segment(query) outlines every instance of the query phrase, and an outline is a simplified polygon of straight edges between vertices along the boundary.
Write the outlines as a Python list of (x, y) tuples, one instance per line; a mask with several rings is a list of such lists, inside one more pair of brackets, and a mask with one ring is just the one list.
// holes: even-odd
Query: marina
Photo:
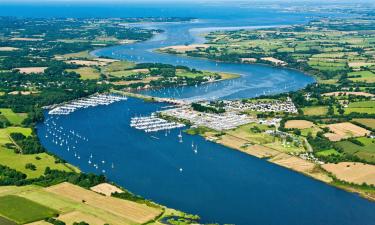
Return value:
[(227, 112), (219, 114), (199, 112), (195, 111), (188, 107), (181, 107), (179, 108), (169, 109), (161, 112), (162, 114), (173, 117), (189, 121), (196, 126), (202, 126), (210, 128), (221, 131), (222, 130), (227, 130), (232, 129), (245, 124), (256, 121), (257, 120), (244, 114), (240, 114), (235, 112)]
[(136, 129), (145, 131), (146, 133), (151, 132), (155, 132), (165, 130), (169, 130), (177, 128), (181, 128), (185, 126), (184, 124), (174, 122), (170, 122), (166, 120), (159, 118), (154, 113), (150, 116), (139, 117), (135, 117), (131, 118), (130, 126), (135, 128)]
[(87, 97), (75, 100), (69, 102), (55, 107), (48, 112), (48, 114), (53, 115), (67, 115), (79, 109), (98, 106), (101, 105), (108, 105), (112, 103), (124, 100), (127, 100), (127, 97), (123, 96), (107, 94), (98, 94)]
[[(162, 110), (166, 103), (149, 103), (139, 99), (129, 98), (128, 100), (102, 107), (90, 107), (65, 116), (45, 115), (48, 125), (41, 123), (38, 127), (38, 134), (44, 146), (57, 155), (78, 166), (83, 171), (106, 175), (113, 182), (126, 186), (128, 190), (165, 205), (200, 215), (204, 224), (213, 221), (236, 224), (249, 224), (249, 220), (256, 224), (279, 224), (279, 220), (275, 220), (267, 216), (257, 216), (271, 214), (278, 218), (288, 214), (297, 215), (304, 218), (304, 224), (313, 225), (338, 224), (342, 225), (361, 224), (372, 224), (375, 218), (373, 212), (374, 207), (372, 203), (354, 194), (346, 192), (287, 169), (215, 143), (206, 140), (198, 135), (188, 135), (178, 129), (173, 129), (157, 132), (136, 132), (135, 128), (130, 126), (131, 119)], [(287, 224), (297, 225), (302, 221), (286, 217)], [(65, 140), (67, 134), (75, 139), (68, 139), (69, 151), (65, 141), (61, 147), (60, 137)], [(53, 142), (52, 133), (56, 134), (57, 144)], [(226, 213), (220, 213), (224, 207)]]

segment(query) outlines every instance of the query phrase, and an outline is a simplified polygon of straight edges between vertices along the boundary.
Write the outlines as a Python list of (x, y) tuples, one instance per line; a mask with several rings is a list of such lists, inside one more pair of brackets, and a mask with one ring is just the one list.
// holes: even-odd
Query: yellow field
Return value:
[(64, 61), (67, 63), (79, 65), (84, 66), (104, 66), (108, 64), (106, 62), (102, 62), (91, 60), (67, 60), (69, 61)]
[(366, 164), (362, 163), (346, 162), (341, 162), (336, 164), (332, 163), (323, 165), (322, 167), (329, 172), (336, 176), (338, 179), (343, 180), (348, 182), (352, 182), (357, 184), (361, 184), (364, 182), (375, 185), (375, 166), (373, 165)]
[(364, 136), (371, 133), (367, 130), (363, 128), (353, 124), (352, 123), (344, 122), (345, 123), (340, 123), (327, 125), (327, 126), (330, 130), (333, 133), (326, 133), (325, 136), (331, 141), (339, 141), (346, 138), (353, 137), (357, 137)]
[(328, 110), (328, 107), (326, 106), (311, 106), (313, 107), (308, 107), (302, 108), (302, 110), (305, 116), (306, 115), (312, 116), (317, 115), (323, 115), (327, 114)]
[(90, 190), (107, 196), (111, 196), (112, 194), (117, 192), (118, 193), (122, 193), (123, 191), (119, 188), (115, 186), (108, 183), (102, 183), (90, 188)]
[(360, 118), (358, 119), (353, 119), (353, 121), (355, 121), (366, 126), (367, 127), (374, 129), (375, 129), (375, 119)]
[[(31, 185), (19, 187), (11, 186), (6, 186), (0, 187), (0, 196), (8, 195), (10, 194), (19, 196), (49, 207), (58, 211), (60, 215), (58, 218), (70, 225), (74, 222), (86, 221), (91, 225), (102, 225), (106, 223), (120, 225), (127, 225), (142, 224), (151, 220), (158, 216), (162, 213), (162, 209), (152, 208), (142, 204), (110, 197), (106, 197), (91, 191), (82, 188), (69, 183), (63, 183), (51, 187), (45, 188)], [(45, 225), (43, 221), (32, 223), (32, 225)]]
[(35, 73), (43, 73), (47, 67), (24, 67), (20, 68), (13, 68), (20, 71), (20, 73), (28, 74)]
[(306, 120), (288, 120), (285, 124), (285, 128), (290, 129), (294, 128), (299, 129), (304, 129), (314, 127), (314, 123), (311, 122)]
[(96, 193), (79, 187), (68, 183), (63, 183), (58, 185), (46, 188), (47, 191), (80, 203), (84, 202), (87, 205), (104, 210), (122, 218), (130, 222), (137, 223), (144, 223), (155, 218), (157, 216), (161, 214), (161, 210), (144, 205), (129, 201), (110, 197), (103, 196)]

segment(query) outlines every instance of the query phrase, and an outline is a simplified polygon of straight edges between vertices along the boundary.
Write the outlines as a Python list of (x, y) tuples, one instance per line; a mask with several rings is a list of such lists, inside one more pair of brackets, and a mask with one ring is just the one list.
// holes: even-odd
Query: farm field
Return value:
[(359, 157), (360, 159), (365, 160), (369, 162), (375, 163), (375, 142), (372, 138), (361, 137), (356, 139), (365, 145), (361, 146), (353, 143), (349, 141), (341, 141), (336, 143), (336, 145), (342, 148), (345, 153), (348, 153)]
[[(12, 127), (8, 127), (0, 130), (0, 164), (5, 165), (16, 170), (21, 172), (27, 175), (27, 178), (34, 178), (39, 177), (44, 174), (45, 168), (48, 167), (59, 170), (66, 171), (79, 170), (72, 166), (61, 163), (55, 163), (56, 159), (52, 156), (46, 153), (33, 154), (29, 155), (25, 154), (19, 154), (15, 153), (13, 149), (8, 149), (4, 144), (12, 143), (9, 137), (10, 133), (18, 132), (22, 133), (26, 136), (31, 135), (31, 128)], [(25, 166), (27, 163), (31, 163), (37, 166), (35, 170), (26, 169)]]
[(263, 145), (272, 149), (282, 152), (303, 152), (305, 151), (303, 147), (301, 146), (298, 147), (290, 143), (288, 144), (283, 144), (283, 141), (279, 138), (274, 137), (268, 134), (265, 134), (263, 131), (270, 129), (268, 126), (251, 123), (251, 124), (244, 125), (237, 128), (233, 130), (230, 130), (226, 132), (227, 134), (247, 141), (248, 143), (255, 144)]
[(373, 72), (369, 71), (360, 71), (358, 72), (352, 72), (348, 73), (349, 80), (351, 80), (355, 82), (362, 82), (375, 83), (375, 74)]
[(15, 113), (10, 109), (5, 108), (1, 108), (0, 111), (0, 115), (3, 115), (11, 124), (16, 125), (21, 125), (21, 124), (27, 116), (27, 114), (23, 113)]
[(341, 162), (337, 164), (335, 164), (331, 163), (323, 165), (322, 167), (329, 172), (335, 175), (338, 179), (343, 180), (348, 182), (352, 182), (358, 184), (366, 183), (375, 185), (375, 174), (373, 171), (375, 170), (375, 166), (367, 164), (350, 162)]
[(18, 70), (21, 72), (19, 73), (28, 74), (36, 73), (40, 74), (44, 72), (47, 67), (22, 67), (18, 68), (13, 68)]
[(100, 75), (100, 73), (96, 68), (88, 67), (81, 67), (77, 69), (68, 69), (67, 72), (75, 72), (79, 74), (81, 79), (85, 80), (92, 79), (99, 79)]
[(375, 129), (375, 119), (359, 118), (361, 119), (353, 119), (353, 121), (357, 122), (366, 126), (367, 127), (374, 129)]
[(310, 107), (306, 107), (302, 108), (303, 113), (305, 114), (303, 115), (313, 116), (326, 115), (328, 111), (328, 107), (326, 106), (312, 106)]
[(288, 120), (285, 124), (285, 128), (290, 129), (294, 129), (292, 128), (299, 129), (306, 129), (311, 128), (315, 126), (311, 121), (303, 120)]
[(320, 151), (316, 153), (318, 156), (322, 156), (324, 157), (328, 156), (335, 155), (339, 156), (342, 155), (341, 153), (334, 149), (330, 149), (326, 150)]
[(118, 61), (120, 62), (115, 62), (111, 63), (103, 68), (102, 67), (102, 71), (106, 74), (111, 74), (115, 72), (124, 71), (132, 68), (136, 65), (134, 63), (126, 61)]
[(346, 108), (345, 109), (345, 114), (349, 114), (353, 112), (361, 113), (374, 114), (375, 114), (375, 101), (362, 101), (360, 102), (353, 102), (349, 103), (348, 107)]
[[(12, 186), (6, 186), (0, 187), (0, 199), (7, 196), (15, 196), (40, 205), (50, 207), (53, 212), (57, 212), (59, 215), (58, 219), (70, 224), (74, 222), (84, 221), (92, 225), (102, 225), (106, 223), (120, 225), (130, 225), (141, 224), (153, 219), (162, 213), (161, 208), (155, 208), (147, 206), (143, 204), (133, 202), (112, 197), (108, 197), (74, 185), (69, 183), (62, 183), (57, 185), (45, 188), (31, 185), (18, 187)], [(172, 214), (181, 215), (181, 212), (176, 211), (166, 208), (163, 216)], [(33, 225), (45, 225), (44, 221), (30, 223)]]
[(341, 123), (331, 124), (327, 125), (331, 132), (330, 133), (326, 133), (325, 136), (331, 141), (339, 141), (346, 138), (353, 137), (357, 137), (364, 136), (371, 133), (367, 130), (363, 128), (353, 124), (352, 123), (344, 122), (345, 123)]
[(63, 183), (58, 185), (46, 188), (47, 191), (58, 195), (67, 198), (76, 202), (83, 202), (87, 205), (107, 211), (115, 215), (124, 218), (122, 219), (131, 223), (144, 223), (152, 219), (161, 214), (161, 210), (126, 200), (122, 200), (110, 197), (106, 197), (96, 193), (79, 187), (68, 183)]
[(12, 195), (0, 196), (0, 215), (5, 217), (17, 223), (22, 224), (26, 223), (41, 220), (50, 217), (55, 216), (58, 212), (52, 209), (37, 203), (21, 197)]

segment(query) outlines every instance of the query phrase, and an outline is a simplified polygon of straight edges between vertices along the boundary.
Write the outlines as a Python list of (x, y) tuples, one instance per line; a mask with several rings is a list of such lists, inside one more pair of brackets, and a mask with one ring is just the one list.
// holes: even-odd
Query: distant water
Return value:
[(125, 60), (137, 62), (153, 62), (170, 64), (175, 65), (182, 65), (201, 70), (217, 71), (238, 74), (242, 75), (238, 79), (203, 85), (196, 87), (181, 87), (142, 91), (143, 94), (161, 97), (167, 97), (178, 98), (193, 101), (207, 99), (233, 99), (254, 97), (267, 94), (272, 94), (291, 91), (300, 89), (313, 82), (313, 78), (297, 71), (288, 69), (269, 67), (271, 66), (217, 62), (209, 60), (197, 58), (184, 57), (176, 55), (156, 53), (153, 49), (169, 46), (205, 42), (200, 35), (205, 32), (223, 29), (227, 30), (244, 29), (252, 29), (276, 26), (281, 24), (256, 25), (252, 22), (241, 20), (202, 20), (198, 22), (192, 23), (155, 24), (151, 23), (141, 25), (142, 27), (149, 28), (153, 27), (162, 29), (166, 32), (156, 36), (152, 39), (144, 42), (134, 44), (117, 46), (97, 50), (92, 53), (98, 56), (105, 56)]
[[(375, 204), (350, 193), (335, 188), (292, 171), (268, 162), (205, 140), (199, 136), (183, 135), (183, 143), (178, 142), (179, 129), (173, 130), (165, 136), (165, 132), (149, 134), (131, 128), (129, 124), (131, 116), (147, 115), (161, 109), (164, 104), (142, 102), (142, 100), (131, 98), (127, 101), (120, 102), (107, 106), (101, 106), (77, 111), (67, 116), (54, 117), (46, 115), (49, 124), (55, 121), (58, 127), (63, 127), (65, 132), (72, 130), (89, 140), (87, 141), (77, 138), (62, 146), (52, 143), (52, 136), (45, 137), (47, 126), (43, 124), (38, 124), (38, 135), (46, 148), (87, 172), (101, 173), (103, 169), (110, 180), (124, 186), (133, 192), (162, 204), (191, 213), (200, 214), (204, 223), (213, 222), (246, 225), (277, 225), (281, 224), (294, 225), (375, 225)], [(192, 144), (198, 148), (198, 154), (194, 153)], [(92, 167), (94, 163), (100, 167), (96, 170)], [(87, 163), (92, 153), (92, 164)], [(74, 158), (74, 153), (78, 154), (81, 159)], [(70, 145), (70, 152), (66, 150)]]

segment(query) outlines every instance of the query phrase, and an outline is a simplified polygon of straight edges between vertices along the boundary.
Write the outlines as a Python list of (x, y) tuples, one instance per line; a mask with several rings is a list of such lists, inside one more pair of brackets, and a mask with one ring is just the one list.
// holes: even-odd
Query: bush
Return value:
[(25, 166), (25, 168), (31, 170), (35, 171), (36, 170), (36, 166), (35, 165), (31, 163), (27, 163)]

